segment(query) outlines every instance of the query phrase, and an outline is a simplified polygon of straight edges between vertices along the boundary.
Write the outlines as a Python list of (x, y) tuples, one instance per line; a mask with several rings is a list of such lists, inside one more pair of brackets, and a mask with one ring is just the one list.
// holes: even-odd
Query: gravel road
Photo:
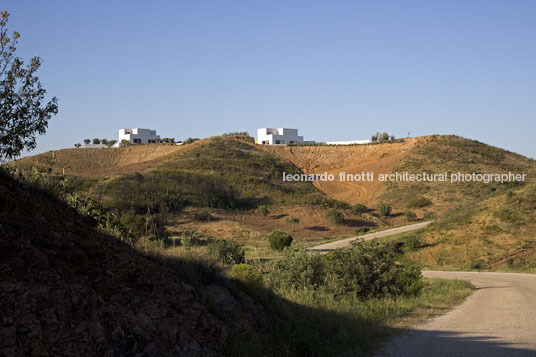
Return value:
[(313, 247), (306, 249), (309, 251), (321, 252), (325, 252), (350, 246), (352, 242), (358, 239), (367, 240), (384, 237), (400, 233), (402, 233), (423, 228), (433, 222), (428, 220), (427, 222), (423, 222), (394, 228), (372, 233), (362, 235), (355, 237), (339, 240), (328, 243), (323, 244)]
[(423, 276), (432, 277), (467, 280), (473, 283), (477, 289), (464, 303), (444, 315), (425, 321), (387, 343), (377, 356), (517, 356), (536, 356), (536, 275), (526, 274), (483, 272), (455, 272), (423, 271)]

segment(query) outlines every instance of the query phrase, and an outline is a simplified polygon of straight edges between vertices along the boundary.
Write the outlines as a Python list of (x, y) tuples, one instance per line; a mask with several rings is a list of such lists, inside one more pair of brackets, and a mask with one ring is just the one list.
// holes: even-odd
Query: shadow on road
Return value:
[(409, 356), (413, 357), (426, 356), (480, 356), (484, 357), (501, 356), (536, 356), (536, 350), (519, 347), (504, 341), (488, 336), (468, 336), (456, 332), (446, 331), (440, 331), (406, 330), (406, 332), (397, 337), (385, 346), (376, 356), (398, 356), (402, 357)]

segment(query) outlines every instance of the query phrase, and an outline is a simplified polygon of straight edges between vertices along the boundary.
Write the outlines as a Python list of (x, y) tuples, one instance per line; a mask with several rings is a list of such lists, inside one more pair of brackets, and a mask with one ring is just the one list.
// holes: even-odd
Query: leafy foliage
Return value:
[(282, 250), (285, 248), (290, 247), (293, 240), (292, 236), (289, 234), (285, 232), (278, 230), (272, 232), (269, 236), (269, 238), (270, 248), (276, 250)]
[(194, 216), (195, 220), (200, 221), (206, 221), (206, 222), (215, 220), (214, 219), (214, 218), (209, 211), (205, 210), (201, 210), (201, 211), (196, 212)]
[(372, 298), (393, 297), (418, 294), (423, 285), (419, 266), (411, 261), (400, 265), (397, 260), (401, 252), (398, 246), (393, 244), (381, 244), (374, 241), (356, 243), (349, 249), (339, 250), (324, 256), (308, 254), (304, 252), (287, 252), (282, 259), (276, 262), (268, 278), (269, 285), (277, 291), (309, 289), (315, 291), (321, 291), (335, 297), (340, 297), (352, 295), (364, 300)]
[(23, 149), (31, 150), (36, 147), (35, 135), (45, 133), (49, 121), (58, 111), (57, 98), (53, 97), (48, 103), (43, 103), (46, 91), (42, 86), (36, 74), (42, 63), (41, 58), (36, 56), (31, 59), (29, 65), (25, 67), (23, 61), (15, 54), (20, 34), (16, 32), (9, 36), (7, 26), (9, 15), (8, 11), (2, 11), (0, 21), (0, 161), (17, 157)]
[(408, 203), (407, 207), (410, 208), (420, 208), (428, 206), (432, 204), (432, 201), (429, 199), (423, 196), (420, 196), (413, 199)]
[(405, 218), (409, 221), (415, 221), (417, 220), (417, 216), (415, 212), (411, 211), (406, 211), (404, 214)]
[(368, 212), (368, 208), (364, 205), (359, 203), (352, 207), (352, 211), (356, 214), (361, 214), (366, 213)]
[(344, 221), (344, 215), (341, 211), (340, 213), (336, 208), (331, 208), (326, 214), (326, 218), (332, 222), (333, 223), (338, 224), (342, 224)]
[(378, 209), (378, 210), (381, 215), (386, 217), (390, 216), (392, 209), (393, 208), (389, 205), (385, 203), (381, 203)]
[(209, 254), (213, 256), (223, 263), (230, 264), (238, 264), (245, 263), (245, 253), (243, 248), (236, 242), (222, 239), (217, 239), (219, 240), (215, 240), (208, 245)]
[(259, 205), (257, 209), (257, 213), (262, 216), (265, 217), (269, 214), (269, 212), (268, 208), (264, 205)]

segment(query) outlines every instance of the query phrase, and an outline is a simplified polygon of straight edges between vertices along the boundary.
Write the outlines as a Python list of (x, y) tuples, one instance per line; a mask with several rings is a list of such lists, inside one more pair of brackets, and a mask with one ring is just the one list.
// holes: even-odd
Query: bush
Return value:
[(304, 252), (288, 252), (279, 260), (275, 264), (267, 279), (270, 286), (275, 290), (281, 292), (308, 290), (314, 292), (326, 293), (336, 298), (353, 295), (361, 299), (389, 297), (395, 297), (403, 295), (416, 295), (421, 291), (423, 284), (419, 265), (413, 262), (402, 264), (398, 263), (400, 251), (397, 245), (391, 244), (382, 244), (372, 241), (355, 243), (350, 249), (338, 250), (325, 256), (308, 254)]
[(432, 204), (432, 201), (425, 197), (421, 196), (413, 199), (408, 203), (407, 207), (410, 208), (420, 208), (428, 206)]
[(323, 283), (322, 261), (319, 255), (311, 255), (304, 252), (298, 252), (286, 251), (282, 259), (278, 260), (275, 264), (272, 270), (268, 276), (268, 285), (273, 289), (277, 291), (299, 290), (310, 289), (318, 289)]
[(286, 223), (293, 224), (298, 224), (300, 223), (300, 219), (296, 217), (292, 216), (286, 218)]
[(422, 247), (423, 247), (423, 243), (422, 238), (420, 233), (411, 232), (413, 233), (408, 233), (408, 234), (404, 239), (404, 244), (407, 248), (408, 250), (413, 251), (414, 251)]
[(198, 138), (193, 138), (189, 137), (189, 138), (183, 141), (183, 144), (187, 145), (199, 140)]
[(205, 245), (213, 239), (210, 236), (199, 232), (193, 229), (188, 229), (179, 233), (181, 237), (181, 244), (186, 247), (201, 246)]
[(231, 277), (241, 282), (245, 285), (249, 287), (253, 287), (253, 288), (262, 286), (263, 279), (261, 273), (254, 267), (250, 265), (246, 264), (237, 264), (232, 266), (230, 273)]
[(404, 214), (405, 218), (406, 216), (407, 221), (416, 221), (417, 219), (417, 214), (411, 211), (406, 211)]
[(431, 220), (435, 218), (435, 213), (433, 212), (426, 212), (423, 217), (424, 220)]
[(336, 208), (333, 208), (327, 211), (326, 218), (330, 221), (335, 224), (339, 224), (343, 223), (345, 218), (343, 213), (339, 212)]
[(355, 230), (354, 233), (359, 235), (362, 234), (363, 234), (369, 231), (369, 228), (364, 226), (365, 227), (360, 227)]
[(206, 210), (201, 210), (203, 211), (196, 212), (194, 216), (195, 220), (200, 221), (213, 221), (214, 219), (214, 217)]
[(290, 247), (293, 240), (292, 236), (285, 232), (278, 230), (272, 232), (269, 236), (269, 240), (270, 248), (276, 250), (282, 250), (287, 247)]
[(326, 261), (324, 265), (325, 273), (325, 286), (328, 292), (335, 296), (341, 296), (349, 294), (355, 295), (361, 299), (378, 298), (389, 296), (395, 297), (401, 295), (415, 295), (419, 293), (423, 286), (420, 269), (418, 265), (412, 262), (401, 265), (397, 263), (400, 252), (396, 244), (383, 244), (373, 241), (356, 243), (349, 249), (336, 251), (332, 254), (326, 256)]
[(221, 239), (211, 242), (208, 247), (209, 254), (213, 256), (223, 263), (230, 264), (238, 264), (245, 263), (245, 254), (244, 250), (238, 243), (231, 241)]
[(269, 214), (269, 212), (268, 208), (264, 205), (260, 205), (259, 207), (258, 205), (257, 212), (258, 214), (265, 217)]
[(368, 208), (365, 205), (361, 204), (357, 203), (359, 204), (354, 205), (352, 208), (353, 213), (358, 214), (362, 214), (368, 212)]
[(385, 203), (383, 203), (379, 206), (378, 210), (381, 215), (386, 217), (390, 216), (392, 211), (392, 207), (389, 205)]

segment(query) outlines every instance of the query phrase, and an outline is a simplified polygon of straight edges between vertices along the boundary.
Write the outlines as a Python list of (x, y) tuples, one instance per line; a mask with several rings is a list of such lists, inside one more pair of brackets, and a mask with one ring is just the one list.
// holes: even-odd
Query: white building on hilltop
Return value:
[(271, 145), (278, 144), (284, 144), (299, 143), (303, 142), (303, 136), (298, 136), (298, 129), (282, 128), (262, 128), (257, 130), (257, 144), (267, 144)]
[(119, 129), (118, 147), (125, 140), (130, 144), (145, 144), (158, 143), (160, 140), (160, 136), (156, 134), (156, 130), (145, 129), (139, 128), (134, 128), (132, 129)]

